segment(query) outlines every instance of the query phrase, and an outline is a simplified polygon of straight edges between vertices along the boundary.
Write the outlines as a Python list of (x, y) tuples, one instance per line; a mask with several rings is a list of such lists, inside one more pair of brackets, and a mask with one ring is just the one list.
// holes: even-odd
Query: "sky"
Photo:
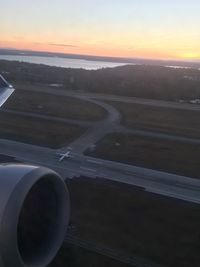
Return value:
[(0, 0), (0, 48), (10, 48), (42, 51), (46, 51), (105, 56), (169, 59), (200, 59), (200, 0)]

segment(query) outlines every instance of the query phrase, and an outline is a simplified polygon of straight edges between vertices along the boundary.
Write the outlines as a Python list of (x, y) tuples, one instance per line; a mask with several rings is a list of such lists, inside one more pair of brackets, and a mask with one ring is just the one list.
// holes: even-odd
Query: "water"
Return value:
[(81, 59), (62, 58), (58, 57), (41, 57), (37, 56), (17, 55), (0, 55), (0, 59), (2, 59), (12, 61), (16, 61), (32, 63), (39, 64), (44, 64), (49, 66), (53, 66), (67, 68), (77, 68), (75, 69), (81, 68), (89, 70), (95, 70), (103, 68), (112, 68), (114, 67), (126, 65), (125, 63), (108, 62), (100, 61), (93, 61)]
[[(103, 68), (111, 68), (119, 66), (130, 65), (139, 65), (141, 64), (127, 63), (108, 62), (104, 61), (97, 61), (81, 59), (64, 58), (60, 57), (42, 57), (38, 56), (18, 55), (0, 55), (0, 59), (2, 59), (11, 61), (28, 62), (28, 63), (43, 64), (50, 66), (53, 66), (67, 68), (73, 68), (78, 69), (80, 68), (88, 70), (95, 70)], [(192, 69), (192, 67), (165, 65), (164, 63), (163, 66), (170, 68), (175, 68)]]
[(177, 66), (166, 65), (165, 67), (169, 68), (180, 69), (180, 68), (183, 69), (193, 69), (193, 67)]

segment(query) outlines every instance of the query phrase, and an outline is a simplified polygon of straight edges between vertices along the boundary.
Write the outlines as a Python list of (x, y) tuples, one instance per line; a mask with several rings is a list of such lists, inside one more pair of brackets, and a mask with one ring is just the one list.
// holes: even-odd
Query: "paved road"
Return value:
[[(112, 106), (106, 103), (99, 101), (95, 100), (91, 100), (93, 103), (98, 105), (105, 109), (107, 112), (107, 117), (101, 121), (95, 123), (89, 127), (87, 131), (68, 146), (61, 149), (61, 151), (66, 151), (70, 145), (72, 150), (76, 152), (83, 153), (85, 150), (94, 145), (105, 136), (110, 133), (116, 132), (119, 131), (124, 130), (124, 128), (120, 126), (121, 115), (119, 111)], [(83, 100), (86, 97), (82, 97)]]
[(185, 137), (177, 135), (168, 134), (160, 132), (156, 132), (147, 130), (133, 129), (131, 129), (124, 127), (124, 129), (121, 128), (120, 132), (131, 134), (133, 134), (146, 137), (150, 137), (162, 139), (166, 140), (175, 141), (179, 143), (184, 143), (198, 145), (200, 144), (200, 139), (195, 138)]
[(45, 166), (52, 168), (59, 173), (65, 178), (82, 175), (92, 177), (101, 177), (107, 179), (141, 187), (145, 190), (151, 192), (191, 202), (200, 204), (200, 180), (167, 173), (134, 166), (85, 156), (78, 153), (72, 153), (73, 158), (66, 159), (60, 162), (55, 154), (56, 151), (52, 149), (39, 147), (36, 146), (0, 139), (0, 149), (1, 153), (9, 156), (13, 156), (22, 161)]
[(50, 121), (59, 122), (69, 124), (75, 124), (81, 126), (88, 127), (92, 125), (92, 122), (80, 120), (61, 118), (53, 116), (40, 114), (35, 113), (31, 112), (27, 112), (12, 110), (10, 109), (0, 108), (0, 112), (3, 113), (18, 115), (30, 118), (42, 119)]
[(200, 105), (191, 104), (187, 103), (181, 103), (169, 101), (159, 100), (141, 98), (125, 96), (110, 95), (108, 94), (91, 93), (83, 91), (74, 91), (66, 90), (62, 89), (56, 90), (50, 87), (46, 87), (38, 86), (38, 88), (36, 87), (27, 88), (27, 90), (31, 90), (37, 92), (44, 92), (52, 94), (65, 96), (78, 97), (86, 97), (87, 99), (92, 98), (99, 100), (110, 101), (115, 101), (120, 102), (137, 104), (141, 104), (158, 107), (162, 107), (169, 108), (185, 110), (200, 111)]

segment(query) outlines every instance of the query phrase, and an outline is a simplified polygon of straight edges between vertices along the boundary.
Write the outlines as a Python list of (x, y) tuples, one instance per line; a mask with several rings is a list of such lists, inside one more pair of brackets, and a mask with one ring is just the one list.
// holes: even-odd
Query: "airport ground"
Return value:
[[(200, 111), (196, 110), (184, 110), (172, 108), (154, 107), (147, 105), (118, 102), (112, 101), (107, 103), (116, 110), (110, 112), (116, 112), (115, 117), (117, 117), (116, 125), (123, 127), (112, 131), (106, 135), (98, 136), (96, 150), (88, 153), (88, 155), (135, 165), (158, 170), (175, 173), (186, 176), (200, 178), (200, 173), (198, 160), (200, 155), (199, 149), (200, 139), (198, 139), (200, 131), (198, 120)], [(104, 121), (109, 111), (104, 109), (96, 103), (94, 99), (88, 99), (88, 101), (80, 97), (63, 96), (55, 94), (34, 92), (34, 87), (27, 87), (27, 90), (16, 90), (13, 97), (7, 102), (0, 114), (1, 121), (0, 136), (8, 139), (55, 148), (67, 147), (73, 141), (74, 141), (93, 126), (96, 130), (104, 127), (98, 126), (98, 122)], [(78, 146), (82, 145), (87, 147), (87, 141), (80, 139)], [(107, 128), (111, 127), (111, 123), (108, 121)], [(181, 142), (181, 138), (187, 138)]]
[(92, 252), (86, 249), (68, 244), (64, 243), (61, 249), (58, 254), (54, 260), (49, 266), (50, 267), (79, 267), (83, 266), (92, 267), (130, 267), (130, 265), (118, 261), (102, 255), (98, 253)]
[(86, 155), (104, 159), (114, 161), (122, 162), (126, 164), (134, 165), (151, 169), (174, 173), (185, 176), (200, 178), (200, 166), (199, 162), (200, 154), (200, 145), (187, 143), (183, 143), (172, 140), (166, 140), (153, 137), (143, 136), (134, 134), (126, 133), (114, 133), (106, 136), (101, 140), (97, 143), (95, 148), (92, 152), (89, 148), (85, 153)]
[[(50, 85), (53, 78), (46, 75), (42, 85), (36, 81), (42, 78), (42, 73), (37, 77), (28, 72), (28, 78), (34, 80), (33, 85), (26, 81), (19, 89), (19, 81), (14, 80), (17, 86), (16, 95), (0, 113), (0, 138), (0, 148), (1, 152), (12, 157), (16, 160), (52, 167), (67, 179), (72, 201), (72, 211), (71, 224), (75, 226), (75, 234), (80, 238), (94, 241), (97, 245), (109, 246), (117, 252), (124, 250), (129, 253), (166, 266), (182, 267), (199, 266), (199, 207), (196, 203), (200, 203), (199, 180), (191, 177), (200, 178), (200, 174), (198, 165), (200, 140), (198, 119), (200, 112), (200, 106), (165, 101), (133, 98), (125, 96), (91, 93), (63, 88), (55, 88)], [(60, 162), (55, 154), (59, 152), (67, 152), (69, 148), (72, 156)], [(87, 251), (88, 258), (92, 257), (95, 263), (90, 266), (96, 266), (95, 262), (101, 262), (98, 254), (96, 259)], [(82, 248), (77, 250), (81, 258), (87, 262)], [(105, 266), (119, 266), (105, 258)], [(86, 157), (82, 154), (87, 150), (91, 155), (99, 158)], [(24, 71), (19, 68), (16, 73), (25, 75)], [(166, 171), (162, 173), (150, 170), (149, 168)], [(173, 172), (189, 177), (175, 176)], [(143, 266), (140, 261), (134, 266)], [(100, 160), (100, 158), (109, 159), (113, 161)], [(57, 262), (54, 266), (64, 266)], [(62, 257), (66, 257), (63, 248)], [(140, 189), (132, 186), (141, 185)], [(150, 263), (146, 266), (156, 266)], [(149, 169), (135, 167), (142, 166)], [(122, 164), (124, 161), (130, 165)]]
[[(199, 244), (199, 238), (200, 206), (187, 202), (161, 196), (144, 191), (143, 188), (127, 185), (123, 183), (112, 182), (107, 179), (95, 178), (81, 177), (66, 180), (71, 199), (71, 213), (70, 226), (68, 232), (71, 236), (75, 237), (76, 244), (67, 241), (63, 246), (52, 266), (61, 267), (66, 266), (66, 259), (70, 262), (69, 267), (80, 266), (80, 259), (89, 266), (97, 266), (101, 263), (104, 266), (128, 266), (126, 262), (138, 261), (137, 265), (129, 264), (131, 266), (192, 266), (197, 267), (199, 262), (198, 252)], [(13, 158), (1, 156), (0, 161), (13, 161)], [(119, 258), (119, 262), (115, 261)]]
[(199, 239), (200, 231), (199, 227), (200, 219), (200, 206), (173, 199), (160, 196), (147, 192), (138, 187), (135, 187), (102, 179), (90, 179), (86, 177), (81, 177), (66, 181), (71, 195), (72, 210), (71, 219), (74, 234), (80, 238), (94, 241), (98, 244), (102, 244), (118, 251), (123, 251), (131, 255), (136, 255), (142, 258), (146, 258), (163, 266), (199, 266), (200, 257), (198, 252), (199, 250)]
[(119, 102), (108, 102), (113, 106), (118, 110), (119, 110), (122, 115), (122, 119), (121, 124), (129, 128), (136, 129), (141, 129), (149, 131), (154, 131), (166, 133), (175, 135), (180, 136), (184, 136), (194, 138), (200, 138), (200, 131), (199, 116), (200, 112), (193, 110), (174, 109), (165, 107), (158, 107), (146, 105), (129, 103)]
[(66, 97), (45, 93), (39, 92), (41, 93), (31, 91), (23, 90), (16, 90), (13, 97), (9, 99), (4, 105), (4, 109), (33, 113), (39, 114), (72, 120), (95, 121), (101, 120), (105, 118), (106, 114), (105, 110), (97, 105), (85, 100), (71, 97)]
[(7, 112), (0, 112), (0, 138), (11, 139), (11, 140), (20, 141), (26, 143), (34, 144), (56, 148), (60, 147), (65, 144), (67, 145), (69, 142), (75, 140), (80, 134), (84, 132), (84, 128), (77, 125), (49, 120), (36, 118), (24, 115), (15, 114), (11, 114)]

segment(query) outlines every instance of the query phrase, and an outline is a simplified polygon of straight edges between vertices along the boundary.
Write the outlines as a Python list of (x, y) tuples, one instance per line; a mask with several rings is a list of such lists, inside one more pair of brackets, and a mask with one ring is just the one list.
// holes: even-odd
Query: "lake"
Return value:
[[(111, 68), (119, 66), (130, 65), (141, 65), (142, 63), (141, 64), (137, 63), (136, 64), (132, 63), (119, 63), (115, 62), (97, 61), (82, 59), (65, 58), (61, 57), (54, 57), (48, 56), (50, 57), (40, 56), (19, 55), (0, 55), (0, 59), (4, 60), (15, 61), (32, 63), (39, 64), (44, 64), (49, 66), (53, 66), (67, 68), (73, 68), (78, 69), (80, 68), (88, 70), (95, 70), (103, 68)], [(159, 64), (161, 65), (170, 68), (177, 68), (190, 69), (193, 67), (187, 67), (175, 65)]]
[(112, 68), (114, 67), (126, 65), (125, 63), (108, 62), (100, 61), (94, 61), (79, 59), (64, 58), (58, 57), (42, 57), (36, 56), (16, 55), (0, 55), (0, 59), (12, 61), (16, 61), (32, 63), (39, 64), (44, 64), (49, 66), (53, 66), (67, 68), (77, 68), (75, 69), (81, 68), (89, 70), (95, 70), (103, 68)]

